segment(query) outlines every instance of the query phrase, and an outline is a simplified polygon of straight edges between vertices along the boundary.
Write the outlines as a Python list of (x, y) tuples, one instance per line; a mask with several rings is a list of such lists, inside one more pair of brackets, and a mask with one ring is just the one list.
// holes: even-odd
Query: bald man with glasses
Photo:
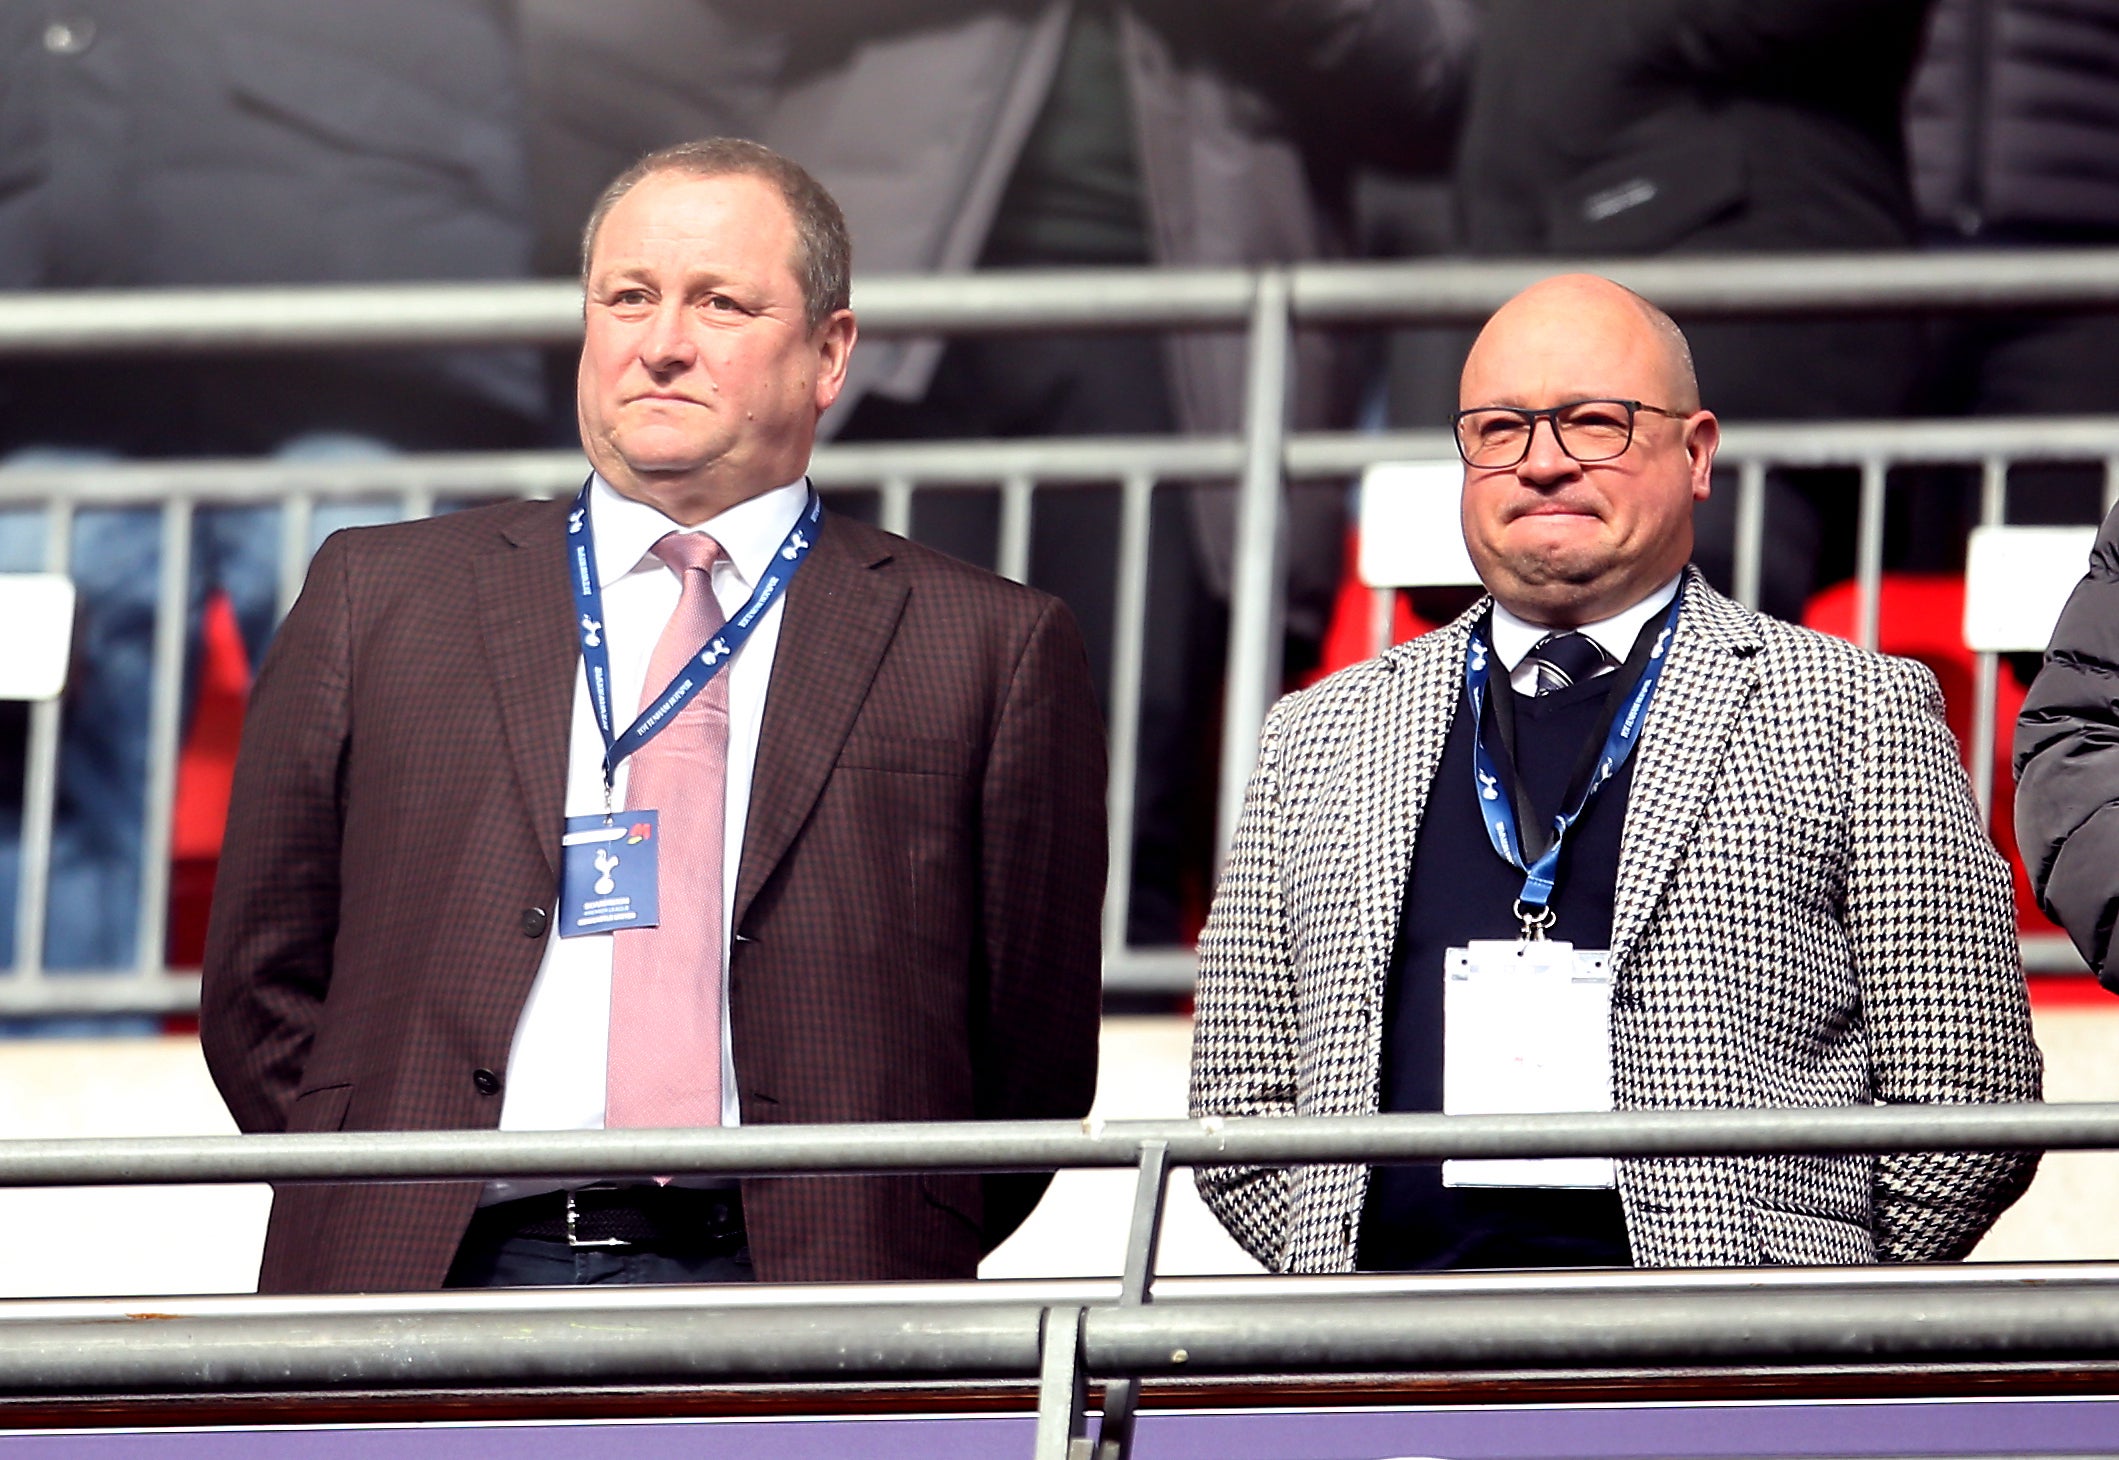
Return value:
[[(1786, 1107), (2036, 1100), (2041, 1089), (2005, 867), (1982, 829), (1930, 672), (1751, 612), (1711, 590), (1691, 565), (1694, 508), (1708, 497), (1720, 427), (1701, 403), (1684, 337), (1661, 310), (1607, 280), (1578, 274), (1538, 283), (1494, 314), (1468, 355), (1454, 426), (1464, 465), (1462, 529), (1488, 596), (1453, 623), (1285, 699), (1267, 720), (1242, 819), (1201, 946), (1191, 1107), (1196, 1116)], [(1864, 1263), (1962, 1258), (2034, 1174), (2029, 1153), (1450, 1162), (1439, 1166), (1203, 1169), (1198, 1182), (1215, 1214), (1256, 1258), (1278, 1271)]]

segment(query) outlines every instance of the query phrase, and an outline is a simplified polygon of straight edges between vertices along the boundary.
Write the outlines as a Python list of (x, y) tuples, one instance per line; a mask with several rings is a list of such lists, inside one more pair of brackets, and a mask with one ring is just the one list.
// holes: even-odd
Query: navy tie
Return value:
[(1569, 631), (1548, 636), (1534, 646), (1527, 657), (1536, 669), (1536, 695), (1542, 697), (1594, 676), (1613, 665), (1612, 659), (1595, 640), (1579, 632)]

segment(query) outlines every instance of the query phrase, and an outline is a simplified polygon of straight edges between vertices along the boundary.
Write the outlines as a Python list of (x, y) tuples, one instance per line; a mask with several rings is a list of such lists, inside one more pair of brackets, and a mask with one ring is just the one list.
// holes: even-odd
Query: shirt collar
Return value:
[(806, 477), (748, 499), (693, 527), (682, 527), (652, 505), (624, 496), (598, 475), (593, 478), (590, 497), (595, 539), (595, 564), (599, 585), (608, 585), (647, 564), (659, 568), (661, 564), (647, 555), (654, 544), (671, 531), (698, 531), (713, 536), (744, 586), (755, 585), (807, 505), (808, 486)]
[[(1625, 662), (1646, 622), (1670, 604), (1680, 586), (1682, 571), (1639, 602), (1603, 620), (1579, 626), (1578, 630), (1598, 643), (1616, 664)], [(1554, 632), (1551, 627), (1528, 623), (1497, 602), (1493, 606), (1490, 634), (1492, 651), (1511, 674), (1533, 647)]]

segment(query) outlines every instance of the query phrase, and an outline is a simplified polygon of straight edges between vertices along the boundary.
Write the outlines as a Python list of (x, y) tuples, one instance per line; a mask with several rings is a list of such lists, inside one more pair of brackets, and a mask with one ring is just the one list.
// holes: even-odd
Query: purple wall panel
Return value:
[[(1893, 1402), (1600, 1405), (1143, 1414), (1136, 1446), (1138, 1460), (1378, 1460), (1401, 1456), (1433, 1456), (1456, 1460), (1607, 1460), (1611, 1457), (2048, 1454), (2119, 1450), (2119, 1400), (2009, 1399)], [(1030, 1455), (1034, 1423), (1027, 1417), (979, 1417), (491, 1425), (487, 1424), (262, 1430), (0, 1433), (0, 1460), (681, 1460), (989, 1460)]]

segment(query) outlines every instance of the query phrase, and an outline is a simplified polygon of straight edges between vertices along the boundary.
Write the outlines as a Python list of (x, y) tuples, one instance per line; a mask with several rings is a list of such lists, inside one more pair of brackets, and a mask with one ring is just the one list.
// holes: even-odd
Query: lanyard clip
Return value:
[(1556, 915), (1548, 904), (1539, 904), (1527, 910), (1523, 901), (1519, 898), (1514, 903), (1513, 911), (1522, 926), (1522, 939), (1527, 942), (1545, 941), (1548, 930), (1556, 920)]

